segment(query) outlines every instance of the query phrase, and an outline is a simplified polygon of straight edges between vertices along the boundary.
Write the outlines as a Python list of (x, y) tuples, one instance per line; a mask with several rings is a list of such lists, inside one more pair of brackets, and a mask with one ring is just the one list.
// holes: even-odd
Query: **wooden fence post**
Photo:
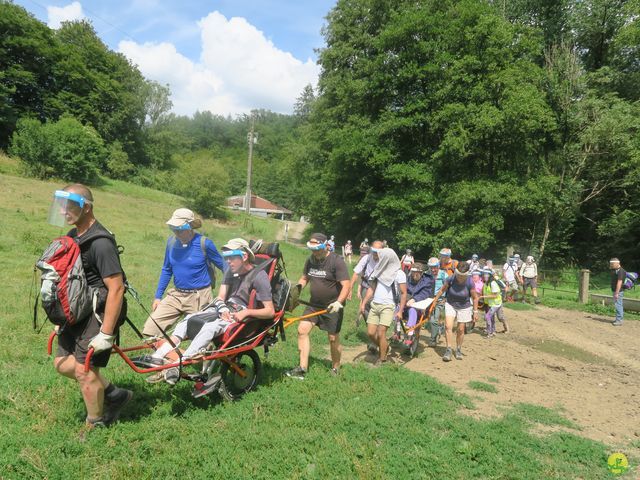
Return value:
[(578, 299), (579, 303), (584, 304), (589, 303), (589, 288), (590, 270), (586, 269), (582, 269), (580, 272), (579, 284)]

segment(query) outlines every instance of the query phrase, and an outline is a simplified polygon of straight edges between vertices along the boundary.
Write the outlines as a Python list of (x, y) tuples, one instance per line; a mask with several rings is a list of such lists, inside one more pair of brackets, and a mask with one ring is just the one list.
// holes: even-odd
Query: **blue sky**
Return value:
[(325, 22), (324, 18), (336, 0), (227, 0), (207, 1), (133, 0), (129, 1), (65, 0), (13, 0), (53, 28), (57, 28), (61, 20), (83, 18), (90, 20), (99, 36), (109, 47), (126, 55), (138, 66), (146, 77), (171, 86), (174, 111), (181, 114), (190, 114), (199, 109), (225, 114), (243, 113), (253, 108), (267, 108), (285, 113), (290, 112), (295, 99), (307, 83), (315, 84), (319, 70), (314, 49), (324, 46), (320, 30)]

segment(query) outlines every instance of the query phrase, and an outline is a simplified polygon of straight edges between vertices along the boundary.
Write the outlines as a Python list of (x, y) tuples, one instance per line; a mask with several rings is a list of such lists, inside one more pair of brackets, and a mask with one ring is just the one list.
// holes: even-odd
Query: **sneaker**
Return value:
[(299, 379), (300, 380), (304, 380), (305, 376), (307, 372), (306, 370), (299, 366), (285, 372), (285, 375), (291, 378)]
[(506, 320), (502, 322), (503, 326), (503, 329), (502, 333), (509, 333), (510, 329), (508, 324)]
[(105, 425), (109, 426), (117, 421), (123, 408), (133, 397), (133, 391), (126, 389), (116, 388), (116, 391), (111, 394), (108, 400), (105, 395), (103, 417)]
[(443, 361), (447, 362), (451, 361), (451, 358), (452, 352), (451, 348), (447, 348), (442, 358)]
[(207, 395), (217, 390), (222, 378), (220, 374), (218, 373), (213, 375), (205, 382), (197, 382), (194, 387), (192, 394), (193, 398), (199, 398)]
[(455, 358), (458, 360), (462, 360), (463, 358), (463, 354), (460, 348), (457, 348), (455, 354)]
[(367, 348), (370, 354), (377, 354), (378, 352), (378, 346), (374, 345), (376, 344), (369, 343), (371, 344), (368, 344)]
[(340, 371), (339, 370), (338, 368), (332, 367), (330, 371), (331, 375), (334, 376), (338, 376)]
[(180, 377), (180, 373), (178, 367), (173, 367), (164, 371), (164, 379), (166, 383), (173, 386), (174, 385), (179, 381)]
[(165, 359), (155, 357), (149, 354), (131, 358), (131, 361), (138, 367), (144, 368), (148, 368), (157, 366), (161, 366), (165, 363)]
[(614, 326), (622, 326), (623, 324), (623, 322), (621, 321), (616, 321), (618, 320), (612, 322), (613, 327)]

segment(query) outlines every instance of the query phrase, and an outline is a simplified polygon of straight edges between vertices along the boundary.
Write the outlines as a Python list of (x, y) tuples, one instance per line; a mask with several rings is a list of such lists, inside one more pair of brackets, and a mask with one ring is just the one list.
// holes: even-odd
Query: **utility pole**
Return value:
[(252, 185), (252, 164), (253, 144), (257, 142), (256, 136), (254, 132), (255, 116), (252, 110), (251, 117), (251, 124), (250, 131), (247, 136), (248, 146), (249, 144), (248, 157), (247, 182), (246, 191), (245, 208), (246, 214), (250, 214), (251, 201), (252, 197), (251, 191)]

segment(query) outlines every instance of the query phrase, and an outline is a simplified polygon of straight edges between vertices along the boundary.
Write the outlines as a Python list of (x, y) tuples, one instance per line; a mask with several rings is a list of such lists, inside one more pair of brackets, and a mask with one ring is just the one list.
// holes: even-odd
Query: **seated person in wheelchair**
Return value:
[[(416, 302), (420, 302), (428, 298), (433, 297), (434, 287), (434, 280), (432, 276), (428, 275), (424, 275), (424, 265), (420, 263), (416, 262), (411, 267), (407, 283), (407, 304), (404, 312), (404, 316), (407, 320), (406, 327), (409, 329), (415, 326), (419, 317), (419, 313), (417, 309), (412, 307)], [(405, 341), (406, 345), (411, 343), (414, 331), (408, 331), (408, 337)]]
[[(222, 335), (233, 322), (244, 322), (247, 318), (268, 320), (274, 317), (275, 313), (269, 276), (264, 270), (257, 270), (253, 263), (255, 257), (246, 240), (239, 238), (231, 240), (222, 247), (222, 255), (229, 267), (224, 275), (217, 298), (200, 312), (188, 315), (176, 327), (171, 338), (176, 347), (183, 341), (192, 337), (192, 342), (182, 355), (183, 360), (190, 359), (206, 348), (215, 337)], [(166, 340), (146, 361), (153, 364), (161, 365), (165, 363), (164, 357), (175, 348)], [(179, 379), (178, 367), (165, 370), (165, 382), (174, 385)], [(258, 308), (248, 308), (251, 293), (254, 289), (256, 293), (255, 300), (259, 306)]]

